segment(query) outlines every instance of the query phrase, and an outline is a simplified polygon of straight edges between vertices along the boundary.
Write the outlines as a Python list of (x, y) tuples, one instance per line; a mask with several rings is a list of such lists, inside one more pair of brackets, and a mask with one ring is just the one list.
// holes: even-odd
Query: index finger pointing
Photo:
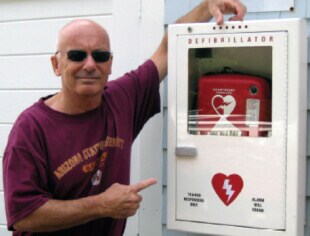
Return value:
[(133, 185), (132, 186), (132, 190), (136, 192), (139, 192), (148, 187), (157, 183), (157, 180), (153, 178), (149, 178), (151, 179), (147, 179), (139, 182)]

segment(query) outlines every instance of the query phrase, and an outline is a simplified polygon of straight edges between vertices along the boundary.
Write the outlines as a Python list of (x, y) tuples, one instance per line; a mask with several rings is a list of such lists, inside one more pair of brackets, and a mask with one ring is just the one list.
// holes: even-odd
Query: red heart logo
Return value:
[(212, 100), (211, 104), (215, 112), (219, 115), (223, 115), (224, 113), (223, 107), (224, 101), (224, 100), (223, 96), (219, 95), (217, 95), (213, 97)]
[(215, 191), (224, 204), (227, 206), (231, 204), (234, 201), (241, 191), (243, 187), (243, 182), (242, 178), (238, 175), (236, 174), (232, 174), (228, 176), (222, 173), (217, 173), (219, 174), (214, 175), (212, 179), (212, 184)]
[(215, 95), (212, 99), (211, 104), (214, 110), (219, 116), (224, 116), (222, 115), (229, 116), (233, 112), (236, 106), (236, 102), (235, 98), (231, 95), (221, 96), (223, 95)]

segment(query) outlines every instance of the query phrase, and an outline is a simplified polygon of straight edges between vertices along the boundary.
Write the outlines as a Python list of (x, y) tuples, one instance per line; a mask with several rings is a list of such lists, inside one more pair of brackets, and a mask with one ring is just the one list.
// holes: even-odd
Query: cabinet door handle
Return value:
[(191, 157), (195, 157), (197, 154), (197, 149), (194, 147), (176, 147), (175, 150), (175, 155), (178, 156)]

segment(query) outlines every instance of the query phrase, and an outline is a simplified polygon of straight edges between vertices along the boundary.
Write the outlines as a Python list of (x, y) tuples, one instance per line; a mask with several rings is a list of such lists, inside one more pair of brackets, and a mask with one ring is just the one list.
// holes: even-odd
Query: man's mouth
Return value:
[(101, 78), (97, 76), (78, 76), (75, 78), (79, 79), (92, 80), (97, 80)]

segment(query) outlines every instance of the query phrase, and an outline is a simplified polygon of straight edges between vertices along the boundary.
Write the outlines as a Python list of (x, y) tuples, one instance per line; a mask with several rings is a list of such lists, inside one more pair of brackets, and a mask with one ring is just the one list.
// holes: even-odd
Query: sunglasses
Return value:
[[(100, 63), (108, 61), (111, 58), (112, 54), (110, 51), (106, 51), (96, 50), (91, 52), (91, 55), (94, 61)], [(68, 59), (74, 62), (80, 62), (84, 60), (87, 56), (88, 53), (86, 51), (80, 50), (69, 50), (68, 52), (67, 50), (67, 55)], [(58, 51), (57, 51), (56, 54), (60, 52)]]

